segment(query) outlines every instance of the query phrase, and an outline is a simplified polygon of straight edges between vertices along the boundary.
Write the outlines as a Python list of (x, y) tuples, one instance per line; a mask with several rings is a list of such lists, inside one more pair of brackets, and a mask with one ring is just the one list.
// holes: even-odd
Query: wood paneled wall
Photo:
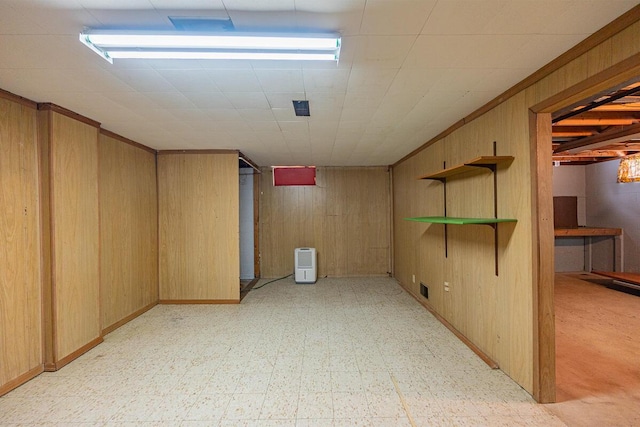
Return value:
[[(541, 76), (534, 84), (509, 97), (482, 115), (465, 120), (465, 124), (395, 166), (393, 170), (395, 277), (419, 299), (419, 281), (430, 286), (428, 304), (497, 363), (503, 371), (539, 399), (546, 400), (553, 397), (547, 376), (553, 376), (553, 365), (552, 355), (541, 356), (543, 346), (553, 347), (553, 301), (546, 301), (545, 315), (539, 310), (539, 258), (535, 255), (539, 247), (553, 253), (553, 232), (541, 247), (537, 239), (538, 221), (534, 215), (540, 195), (538, 188), (550, 187), (551, 175), (538, 177), (535, 170), (547, 170), (551, 167), (538, 168), (536, 151), (530, 148), (530, 109), (543, 101), (556, 97), (557, 105), (563, 104), (557, 96), (566, 90), (583, 91), (581, 97), (587, 96), (591, 77), (622, 81), (633, 73), (624, 61), (634, 61), (636, 67), (640, 66), (640, 22), (640, 9), (635, 8), (635, 24), (625, 17), (625, 29), (608, 30), (609, 38), (550, 74)], [(498, 216), (518, 219), (517, 224), (499, 224), (499, 276), (495, 276), (493, 269), (493, 231), (487, 226), (448, 226), (449, 255), (445, 259), (443, 226), (406, 222), (401, 218), (443, 214), (443, 190), (441, 182), (416, 181), (416, 176), (440, 170), (444, 161), (450, 166), (480, 155), (492, 155), (492, 141), (497, 141), (497, 155), (513, 155), (516, 160), (508, 167), (500, 167), (497, 173)], [(447, 186), (448, 216), (493, 216), (493, 191), (490, 173), (480, 173), (471, 177), (453, 180)], [(616, 76), (616, 67), (625, 68), (625, 75)], [(444, 292), (444, 281), (450, 282), (450, 292)], [(538, 386), (546, 381), (547, 389), (541, 392)], [(548, 359), (538, 365), (538, 356)], [(547, 316), (538, 323), (539, 316)]]
[(46, 370), (58, 369), (84, 352), (101, 342), (101, 332), (99, 290), (100, 275), (99, 264), (99, 206), (98, 183), (98, 124), (88, 123), (46, 107), (40, 114), (40, 134), (42, 169), (43, 188), (49, 189), (48, 204), (43, 205), (43, 216), (50, 222), (42, 232), (50, 233), (50, 246), (43, 246), (45, 264), (50, 264), (49, 282), (44, 282), (47, 323), (47, 337)]
[(152, 150), (146, 150), (127, 142), (108, 132), (101, 132), (99, 148), (100, 228), (101, 283), (100, 293), (102, 324), (103, 330), (107, 333), (156, 304), (158, 299), (157, 202), (156, 173), (156, 156)]
[(0, 242), (0, 328), (0, 396), (8, 391), (41, 372), (43, 363), (41, 277), (39, 227), (36, 106), (18, 102), (0, 94)]
[(158, 154), (158, 160), (160, 295), (160, 302), (239, 302), (239, 159), (236, 153)]
[(260, 221), (260, 266), (262, 277), (279, 277), (292, 273), (294, 266), (294, 249), (298, 247), (315, 247), (317, 251), (318, 276), (351, 276), (384, 275), (390, 271), (389, 261), (390, 241), (390, 188), (389, 173), (386, 167), (318, 167), (316, 173), (316, 186), (273, 186), (271, 168), (263, 168), (261, 176)]

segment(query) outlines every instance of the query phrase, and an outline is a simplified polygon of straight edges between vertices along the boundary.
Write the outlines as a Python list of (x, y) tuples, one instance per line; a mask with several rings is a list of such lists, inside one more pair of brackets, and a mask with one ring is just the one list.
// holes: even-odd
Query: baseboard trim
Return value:
[(117, 329), (127, 323), (139, 316), (143, 314), (158, 304), (154, 302), (134, 312), (120, 320), (107, 327), (102, 330), (103, 337)]
[(0, 385), (0, 396), (4, 395), (34, 378), (44, 371), (44, 365), (39, 365), (34, 368), (2, 385)]
[(179, 300), (159, 300), (158, 304), (166, 305), (177, 304), (175, 305), (182, 304), (239, 304), (240, 300), (238, 299), (198, 299), (190, 300), (192, 299)]
[(98, 345), (104, 341), (102, 335), (83, 346), (78, 349), (67, 356), (54, 363), (45, 365), (45, 371), (56, 371), (60, 369), (71, 362)]
[(499, 369), (499, 365), (494, 361), (485, 353), (452, 325), (443, 317), (439, 314), (428, 304), (424, 300), (424, 298), (418, 296), (400, 282), (397, 283), (418, 302), (424, 307), (439, 321), (448, 329), (471, 350), (487, 364), (492, 369)]

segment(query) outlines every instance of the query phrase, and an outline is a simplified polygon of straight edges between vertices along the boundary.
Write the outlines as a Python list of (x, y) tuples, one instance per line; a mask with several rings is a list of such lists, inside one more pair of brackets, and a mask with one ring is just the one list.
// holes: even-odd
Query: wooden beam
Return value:
[(555, 320), (554, 297), (554, 253), (552, 183), (552, 163), (550, 146), (551, 136), (551, 113), (537, 114), (531, 111), (530, 115), (531, 177), (538, 177), (531, 180), (532, 190), (532, 229), (533, 305), (533, 335), (534, 355), (533, 366), (533, 396), (538, 403), (552, 403), (556, 400), (555, 387)]
[(569, 118), (556, 123), (562, 126), (626, 126), (631, 125), (638, 122), (638, 119), (624, 119), (626, 118), (609, 119), (601, 118), (603, 119), (595, 118)]
[(565, 138), (570, 137), (585, 137), (593, 135), (593, 132), (587, 131), (553, 131), (552, 135), (554, 139), (555, 138), (561, 137)]
[(553, 150), (555, 152), (561, 152), (586, 146), (615, 139), (629, 136), (640, 133), (640, 124), (636, 124), (623, 128), (617, 127), (612, 130), (609, 130), (593, 136), (579, 139), (575, 141), (564, 143)]
[[(610, 105), (620, 106), (625, 104), (606, 104), (593, 110), (581, 114), (574, 117), (574, 119), (607, 119), (614, 120), (618, 119), (635, 120), (640, 120), (640, 104), (632, 104), (636, 106), (632, 108), (607, 110), (600, 110), (600, 108)], [(565, 121), (554, 123), (554, 126), (556, 126)]]

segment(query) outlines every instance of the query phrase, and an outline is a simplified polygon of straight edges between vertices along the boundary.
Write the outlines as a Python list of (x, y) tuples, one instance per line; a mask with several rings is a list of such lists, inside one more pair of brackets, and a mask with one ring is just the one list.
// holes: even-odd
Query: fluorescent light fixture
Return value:
[(283, 60), (338, 60), (341, 40), (338, 34), (265, 34), (236, 32), (214, 33), (168, 32), (151, 33), (136, 31), (129, 32), (117, 31), (93, 31), (89, 30), (79, 34), (80, 41), (110, 62), (115, 58), (170, 59), (260, 59)]

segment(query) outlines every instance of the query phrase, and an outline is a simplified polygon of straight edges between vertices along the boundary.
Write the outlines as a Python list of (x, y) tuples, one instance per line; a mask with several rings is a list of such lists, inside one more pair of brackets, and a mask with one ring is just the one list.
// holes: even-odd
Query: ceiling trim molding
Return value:
[(189, 154), (187, 155), (196, 154), (234, 154), (238, 155), (240, 151), (231, 149), (196, 149), (192, 150), (158, 150), (157, 153), (159, 155), (172, 155)]
[(114, 139), (124, 143), (146, 151), (151, 153), (155, 155), (157, 152), (157, 150), (129, 139), (118, 134), (103, 128), (100, 128), (100, 134), (107, 137)]
[(261, 173), (260, 167), (242, 152), (238, 151), (239, 158), (253, 168), (257, 173)]
[(40, 111), (52, 111), (76, 120), (97, 128), (100, 129), (102, 124), (99, 122), (77, 113), (53, 103), (38, 103), (36, 108)]
[(392, 165), (394, 167), (409, 159), (466, 124), (485, 114), (510, 98), (523, 91), (541, 80), (614, 36), (640, 20), (640, 5), (634, 7), (581, 42), (544, 66), (520, 82), (508, 89), (500, 95), (462, 119), (455, 123), (445, 130), (399, 160)]
[(15, 102), (30, 108), (37, 109), (38, 105), (37, 102), (31, 100), (2, 89), (0, 89), (0, 99), (4, 99)]

